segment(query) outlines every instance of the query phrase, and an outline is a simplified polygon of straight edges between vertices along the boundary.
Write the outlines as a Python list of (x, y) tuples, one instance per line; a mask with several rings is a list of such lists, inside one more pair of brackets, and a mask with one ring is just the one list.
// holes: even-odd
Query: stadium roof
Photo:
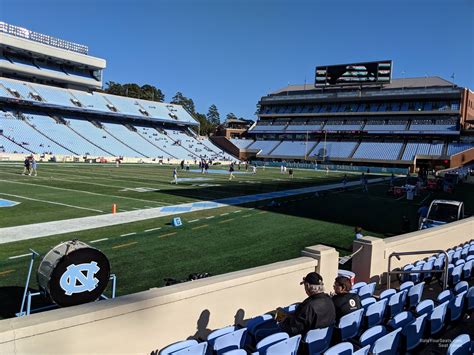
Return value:
[[(438, 87), (451, 87), (455, 86), (455, 84), (447, 80), (441, 78), (437, 76), (432, 77), (405, 78), (401, 79), (393, 79), (391, 83), (383, 85), (384, 89), (415, 88)], [(292, 85), (276, 90), (270, 94), (279, 94), (284, 92), (312, 90), (316, 89), (312, 83), (302, 85)], [(326, 90), (332, 87), (325, 87)], [(321, 90), (318, 87), (317, 90)]]

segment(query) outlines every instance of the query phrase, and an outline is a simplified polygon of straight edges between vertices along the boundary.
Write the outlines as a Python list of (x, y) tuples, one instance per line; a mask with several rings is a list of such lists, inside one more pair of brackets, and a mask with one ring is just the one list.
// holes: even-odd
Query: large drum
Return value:
[(106, 288), (110, 277), (110, 265), (106, 256), (100, 251), (78, 240), (74, 240), (59, 244), (47, 253), (40, 264), (37, 273), (38, 284), (41, 290), (55, 303), (60, 306), (72, 306), (97, 300)]

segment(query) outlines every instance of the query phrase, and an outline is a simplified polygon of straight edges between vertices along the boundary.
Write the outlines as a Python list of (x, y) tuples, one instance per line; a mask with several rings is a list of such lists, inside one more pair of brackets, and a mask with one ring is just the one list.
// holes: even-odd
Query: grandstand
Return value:
[(198, 137), (191, 128), (198, 126), (198, 122), (182, 106), (111, 95), (102, 92), (102, 73), (106, 66), (105, 60), (88, 55), (88, 47), (43, 35), (4, 23), (0, 23), (0, 134), (5, 142), (2, 147), (3, 153), (11, 153), (11, 159), (21, 159), (24, 153), (36, 153), (38, 159), (47, 160), (52, 157), (63, 161), (101, 158), (111, 160), (120, 157), (125, 161), (162, 162), (174, 162), (183, 160), (196, 161), (202, 159), (226, 162), (236, 159), (217, 147), (205, 137)]
[[(459, 87), (453, 83), (438, 77), (396, 79), (383, 81), (357, 81), (357, 85), (346, 82), (322, 85), (317, 82), (313, 85), (291, 85), (264, 96), (259, 101), (258, 121), (247, 132), (246, 138), (256, 140), (254, 144), (248, 145), (233, 141), (240, 150), (240, 154), (250, 159), (266, 161), (288, 161), (324, 164), (350, 165), (408, 168), (413, 171), (420, 167), (430, 169), (443, 169), (467, 164), (474, 159), (474, 141), (472, 137), (471, 123), (474, 118), (474, 97), (471, 90)], [(283, 141), (283, 146), (298, 154), (282, 154), (282, 149), (254, 151), (249, 149), (261, 147), (270, 148), (268, 143), (259, 143), (259, 141), (271, 141), (275, 145)], [(308, 142), (304, 145), (314, 149), (308, 151), (298, 150), (299, 142)], [(460, 153), (464, 156), (461, 160), (455, 155)]]
[[(362, 191), (358, 172), (298, 170), (291, 178), (278, 169), (259, 169), (257, 174), (237, 170), (235, 181), (228, 180), (227, 169), (215, 169), (205, 176), (195, 171), (179, 171), (180, 185), (169, 185), (172, 168), (130, 163), (118, 169), (110, 165), (82, 164), (84, 160), (123, 158), (130, 162), (164, 162), (195, 161), (203, 158), (223, 162), (235, 159), (204, 137), (195, 136), (196, 120), (182, 106), (107, 95), (98, 89), (106, 61), (90, 57), (85, 47), (0, 23), (1, 54), (0, 65), (0, 159), (18, 160), (32, 154), (41, 159), (75, 160), (81, 164), (43, 163), (38, 177), (22, 176), (20, 162), (1, 162), (0, 202), (20, 202), (2, 211), (0, 234), (0, 353), (110, 353), (166, 354), (167, 346), (170, 353), (222, 354), (233, 349), (233, 354), (264, 353), (288, 354), (307, 348), (314, 353), (378, 353), (381, 348), (391, 353), (445, 354), (448, 346), (472, 353), (474, 297), (474, 217), (416, 232), (417, 209), (432, 197), (465, 199), (468, 214), (474, 210), (473, 177), (466, 177), (454, 192), (424, 190), (411, 201), (393, 195), (387, 176), (370, 174), (370, 193)], [(457, 170), (468, 174), (473, 148), (468, 134), (473, 94), (437, 77), (346, 87), (290, 87), (260, 99), (259, 121), (248, 130), (247, 139), (225, 138), (242, 155), (261, 161), (290, 161), (321, 164), (336, 163), (341, 167), (463, 167)], [(40, 313), (14, 318), (22, 298), (30, 248), (44, 256), (57, 243), (78, 238), (106, 252), (118, 280), (117, 297), (41, 313), (41, 301), (32, 305)], [(313, 270), (323, 275), (327, 293), (342, 267), (355, 273), (354, 291), (363, 299), (363, 307), (331, 327), (292, 338), (282, 333), (265, 351), (255, 340), (254, 327), (280, 306), (292, 310), (305, 296), (299, 280)], [(193, 271), (210, 271), (215, 276), (163, 287), (162, 279), (168, 276), (183, 278)], [(353, 241), (353, 227), (362, 223), (367, 235)], [(412, 222), (407, 234), (399, 220), (408, 215)], [(331, 333), (343, 335), (343, 343), (335, 346)], [(22, 46), (40, 53), (26, 58)], [(171, 219), (179, 216), (183, 224), (177, 227)], [(53, 63), (40, 54), (56, 55)], [(399, 177), (396, 183), (400, 189), (406, 180)], [(35, 292), (37, 286), (33, 280), (28, 291)]]

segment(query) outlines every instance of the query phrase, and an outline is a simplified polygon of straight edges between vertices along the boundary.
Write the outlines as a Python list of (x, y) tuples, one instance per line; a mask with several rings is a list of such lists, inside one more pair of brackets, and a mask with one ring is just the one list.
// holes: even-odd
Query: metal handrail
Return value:
[[(391, 274), (401, 274), (424, 273), (444, 273), (443, 282), (443, 290), (447, 289), (448, 279), (448, 272), (449, 256), (445, 250), (424, 250), (426, 251), (406, 252), (394, 252), (390, 254), (388, 262), (387, 283), (387, 289), (390, 288), (391, 282)], [(402, 271), (404, 270), (396, 271), (391, 271), (391, 258), (396, 257), (399, 261), (401, 256), (411, 255), (432, 254), (436, 253), (443, 253), (445, 256), (444, 270), (435, 270), (437, 269), (426, 270)]]

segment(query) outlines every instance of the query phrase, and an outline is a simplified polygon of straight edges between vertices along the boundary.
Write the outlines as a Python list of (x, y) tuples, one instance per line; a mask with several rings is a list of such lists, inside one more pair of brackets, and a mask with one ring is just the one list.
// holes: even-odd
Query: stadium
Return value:
[[(314, 84), (290, 85), (256, 99), (258, 121), (234, 120), (218, 135), (200, 136), (198, 120), (184, 106), (147, 99), (113, 95), (102, 90), (106, 60), (89, 55), (87, 46), (0, 22), (0, 354), (46, 353), (257, 354), (326, 354), (471, 353), (474, 349), (474, 324), (471, 316), (474, 309), (474, 195), (472, 169), (474, 157), (474, 92), (441, 77), (393, 78), (392, 60), (316, 66)], [(343, 317), (336, 325), (294, 336), (282, 334), (263, 345), (258, 340), (258, 327), (272, 319), (276, 308), (285, 307), (290, 313), (305, 296), (299, 281), (310, 272), (320, 273), (327, 293), (338, 274), (348, 276), (364, 307)], [(445, 224), (420, 230), (420, 208), (438, 200), (463, 201), (462, 216)]]

